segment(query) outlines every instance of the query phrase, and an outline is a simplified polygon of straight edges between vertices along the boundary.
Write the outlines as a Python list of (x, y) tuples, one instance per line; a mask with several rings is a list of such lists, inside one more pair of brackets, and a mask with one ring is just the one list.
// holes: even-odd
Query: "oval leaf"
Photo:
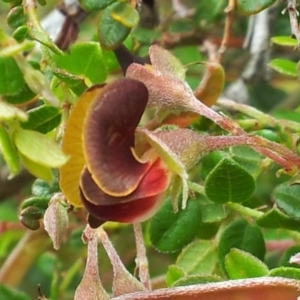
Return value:
[(18, 174), (20, 170), (19, 157), (16, 149), (13, 144), (9, 135), (5, 128), (1, 125), (0, 126), (0, 152), (2, 155), (9, 169), (10, 173), (10, 177), (12, 177), (17, 174)]
[(60, 149), (56, 143), (44, 135), (38, 132), (29, 130), (24, 130), (20, 129), (16, 131), (14, 137), (14, 141), (17, 148), (23, 155), (32, 161), (43, 166), (52, 168), (56, 168), (60, 167), (67, 162), (68, 158)]
[(111, 50), (116, 48), (123, 42), (132, 29), (128, 27), (116, 20), (112, 18), (111, 13), (119, 6), (123, 3), (116, 2), (105, 9), (101, 14), (99, 22), (98, 27), (99, 40), (102, 47), (108, 50)]
[(248, 199), (253, 193), (255, 189), (255, 182), (252, 176), (244, 169), (237, 163), (233, 160), (229, 158), (225, 158), (220, 161), (208, 176), (206, 180), (205, 189), (206, 194), (209, 199), (216, 203), (221, 203), (234, 202), (239, 203), (244, 201)]
[(13, 94), (19, 91), (24, 85), (25, 84), (24, 77), (14, 59), (10, 57), (0, 57), (0, 94), (7, 95)]
[(278, 207), (282, 210), (289, 216), (293, 219), (300, 220), (300, 197), (299, 199), (300, 191), (300, 186), (299, 184), (291, 185), (290, 184), (286, 182), (277, 186), (274, 190), (272, 194), (272, 196), (274, 200)]
[(282, 46), (298, 47), (298, 43), (297, 39), (287, 36), (274, 36), (276, 37), (272, 37), (271, 40), (273, 43)]
[(273, 59), (268, 65), (273, 69), (282, 74), (287, 75), (294, 77), (297, 77), (297, 65), (296, 63), (289, 60), (283, 59)]
[(258, 258), (247, 252), (235, 248), (230, 250), (225, 259), (225, 265), (226, 271), (230, 279), (236, 279), (260, 277), (267, 276), (269, 271), (267, 266), (260, 260)]
[(43, 133), (48, 133), (59, 125), (61, 120), (61, 114), (58, 108), (51, 106), (45, 105), (43, 105), (36, 108), (32, 109), (27, 112), (28, 114), (28, 119), (26, 123), (21, 124), (24, 129), (29, 129), (37, 131)]
[(197, 240), (186, 247), (181, 253), (178, 257), (176, 263), (186, 274), (191, 275), (204, 274), (208, 274), (208, 275), (212, 274), (216, 266), (218, 260), (216, 248), (216, 245), (209, 241)]
[(198, 230), (198, 226), (201, 222), (201, 211), (199, 201), (193, 200), (188, 201), (186, 209), (178, 212), (174, 213), (173, 207), (169, 198), (160, 210), (152, 219), (150, 225), (150, 239), (152, 243), (155, 248), (162, 252), (174, 252), (179, 251), (185, 246), (193, 240), (196, 235)]
[(219, 258), (221, 266), (224, 272), (226, 271), (225, 266), (225, 258), (232, 248), (237, 248), (248, 252), (257, 257), (258, 259), (263, 260), (265, 252), (265, 245), (263, 236), (258, 226), (251, 225), (244, 220), (236, 220), (224, 229), (222, 233), (220, 238), (218, 252), (219, 250)]

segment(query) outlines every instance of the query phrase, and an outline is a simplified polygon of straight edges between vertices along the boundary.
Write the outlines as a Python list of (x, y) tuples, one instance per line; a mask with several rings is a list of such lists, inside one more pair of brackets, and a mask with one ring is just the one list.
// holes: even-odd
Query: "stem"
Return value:
[[(254, 150), (270, 158), (277, 163), (282, 166), (288, 171), (293, 170), (293, 166), (296, 166), (299, 171), (300, 169), (300, 160), (298, 156), (284, 146), (278, 144), (258, 136), (249, 136), (243, 129), (239, 127), (237, 123), (226, 117), (219, 114), (206, 106), (195, 98), (192, 105), (193, 111), (198, 113), (201, 115), (206, 117), (211, 120), (222, 128), (235, 135), (236, 141), (229, 146), (229, 143), (223, 146), (224, 147), (239, 145), (243, 144), (243, 136), (245, 139), (245, 145), (252, 146)], [(210, 150), (221, 148), (218, 142), (214, 147), (213, 143), (209, 149)], [(282, 157), (278, 156), (275, 152), (282, 155)], [(217, 137), (220, 139), (223, 137)], [(248, 140), (246, 143), (246, 138)], [(237, 137), (241, 137), (238, 139)], [(209, 140), (207, 137), (207, 141)]]
[(188, 181), (188, 186), (190, 190), (195, 191), (195, 192), (205, 196), (205, 190), (204, 186), (198, 184), (194, 182)]
[(224, 32), (223, 37), (219, 51), (219, 63), (221, 60), (222, 56), (226, 50), (230, 36), (230, 30), (232, 25), (233, 19), (233, 13), (235, 6), (235, 0), (228, 0), (228, 5), (225, 9), (224, 11), (226, 15)]
[(137, 251), (136, 264), (139, 271), (139, 277), (141, 282), (148, 291), (152, 290), (151, 289), (151, 285), (149, 273), (148, 262), (143, 236), (142, 228), (140, 223), (134, 223), (133, 225), (136, 243)]
[(32, 38), (36, 39), (37, 41), (41, 43), (41, 47), (43, 58), (46, 62), (47, 61), (50, 66), (54, 67), (55, 63), (52, 59), (51, 54), (50, 56), (49, 49), (50, 49), (54, 52), (60, 55), (63, 55), (63, 53), (53, 42), (50, 38), (48, 34), (42, 27), (38, 18), (36, 11), (36, 4), (35, 0), (26, 0), (25, 2), (26, 8), (28, 15), (29, 21), (32, 28), (31, 32)]
[(47, 234), (43, 229), (40, 229), (36, 231), (27, 231), (6, 260), (0, 270), (0, 283), (16, 287), (20, 282), (26, 273), (30, 266), (34, 263), (38, 256), (42, 254), (50, 244), (50, 240)]
[(262, 212), (260, 212), (254, 209), (249, 208), (237, 203), (228, 202), (227, 204), (226, 202), (226, 206), (231, 209), (240, 213), (246, 217), (251, 217), (257, 219), (263, 216), (265, 214)]
[(227, 99), (221, 99), (223, 100), (218, 100), (218, 104), (222, 106), (223, 107), (236, 110), (257, 120), (251, 120), (257, 123), (257, 122), (261, 125), (271, 126), (275, 127), (279, 124), (283, 127), (285, 127), (295, 131), (300, 131), (300, 123), (288, 120), (279, 120), (271, 116), (266, 114), (251, 106), (249, 106), (245, 104), (238, 103), (234, 101)]

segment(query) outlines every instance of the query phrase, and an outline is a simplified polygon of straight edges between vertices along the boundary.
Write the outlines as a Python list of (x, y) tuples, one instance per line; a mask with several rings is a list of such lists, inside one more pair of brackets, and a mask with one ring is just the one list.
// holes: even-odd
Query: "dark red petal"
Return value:
[(130, 194), (126, 196), (120, 197), (115, 197), (107, 194), (100, 189), (93, 180), (92, 176), (87, 168), (83, 170), (80, 183), (80, 187), (85, 199), (90, 202), (96, 205), (110, 205), (127, 202), (156, 195), (166, 190), (169, 186), (172, 174), (166, 167), (164, 163), (158, 158), (152, 165), (140, 182), (136, 190)]
[(99, 226), (106, 221), (113, 221), (117, 222), (128, 223), (141, 222), (151, 217), (161, 206), (165, 196), (165, 191), (161, 194), (139, 199), (133, 201), (122, 203), (110, 205), (95, 205), (86, 200), (81, 190), (80, 189), (81, 198), (84, 205), (86, 209), (92, 217), (94, 227), (97, 227), (97, 222), (95, 222), (95, 219), (99, 219)]
[(104, 88), (102, 93), (92, 104), (87, 115), (85, 122), (85, 128), (83, 134), (83, 146), (88, 169), (92, 174), (95, 181), (102, 190), (111, 195), (120, 196), (128, 195), (134, 191), (147, 170), (150, 167), (148, 163), (140, 163), (134, 156), (132, 152), (134, 145), (134, 132), (146, 107), (148, 99), (148, 91), (145, 85), (137, 80), (129, 79), (118, 79)]

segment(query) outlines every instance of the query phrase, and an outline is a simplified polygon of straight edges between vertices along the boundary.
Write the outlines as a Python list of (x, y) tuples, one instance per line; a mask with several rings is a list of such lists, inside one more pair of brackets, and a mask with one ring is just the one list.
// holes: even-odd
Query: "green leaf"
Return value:
[(297, 39), (287, 36), (276, 36), (271, 38), (272, 43), (282, 46), (296, 47), (298, 46), (298, 42)]
[(24, 166), (29, 172), (30, 173), (36, 177), (44, 180), (48, 182), (51, 182), (53, 178), (53, 174), (51, 168), (40, 164), (33, 161), (25, 156), (21, 154), (20, 155), (21, 159)]
[(14, 94), (21, 90), (25, 83), (23, 75), (15, 61), (12, 57), (0, 57), (0, 94), (6, 95), (13, 94)]
[(180, 210), (176, 213), (174, 212), (170, 198), (164, 202), (163, 206), (155, 216), (151, 220), (149, 233), (151, 242), (155, 248), (162, 252), (176, 252), (181, 250), (185, 246), (193, 240), (196, 235), (198, 230), (198, 226), (201, 222), (201, 211), (199, 201), (195, 200), (188, 200), (187, 206), (185, 210)]
[(41, 209), (35, 206), (29, 206), (22, 210), (21, 211), (18, 217), (21, 223), (26, 227), (31, 230), (36, 230), (40, 228), (40, 221), (43, 217), (45, 210), (43, 209)]
[(12, 28), (16, 28), (22, 25), (25, 25), (27, 21), (27, 13), (26, 15), (23, 6), (14, 6), (9, 12), (7, 16), (7, 21), (8, 25)]
[(209, 240), (213, 238), (217, 233), (219, 229), (220, 225), (220, 223), (202, 223), (199, 227), (199, 232), (198, 230), (197, 238), (198, 238), (202, 240)]
[(280, 73), (286, 75), (294, 77), (297, 77), (297, 65), (296, 63), (289, 60), (283, 59), (274, 59), (267, 65), (270, 67)]
[(13, 94), (9, 95), (5, 95), (4, 98), (8, 103), (13, 104), (22, 104), (27, 102), (34, 98), (34, 97), (36, 94), (29, 88), (27, 84), (24, 84), (19, 91)]
[(279, 110), (277, 109), (272, 112), (272, 116), (276, 117), (278, 119), (283, 119), (292, 121), (300, 123), (300, 113), (296, 111), (286, 110)]
[(256, 134), (265, 138), (271, 141), (275, 142), (280, 143), (280, 138), (278, 134), (274, 131), (269, 129), (262, 129), (257, 131), (256, 130)]
[(237, 0), (236, 3), (237, 7), (240, 12), (244, 14), (249, 15), (255, 14), (261, 11), (270, 6), (276, 2), (276, 0)]
[(287, 182), (284, 183), (279, 185), (273, 190), (272, 197), (279, 208), (284, 212), (290, 217), (293, 219), (300, 220), (300, 186), (299, 184), (291, 185)]
[(112, 18), (112, 14), (116, 9), (117, 11), (119, 6), (123, 6), (125, 3), (118, 2), (111, 5), (104, 10), (101, 14), (100, 19), (98, 25), (98, 29), (99, 39), (101, 46), (105, 49), (110, 50), (114, 49), (120, 45), (126, 38), (130, 32), (131, 28), (123, 24), (119, 21)]
[(67, 162), (68, 158), (67, 157), (58, 146), (56, 143), (44, 135), (38, 132), (29, 130), (24, 130), (20, 129), (16, 131), (14, 137), (14, 141), (17, 148), (25, 157), (34, 162), (43, 166), (53, 168), (58, 168)]
[(99, 44), (95, 42), (86, 42), (84, 43), (78, 43), (73, 45), (68, 53), (64, 55), (53, 55), (53, 58), (59, 68), (64, 69), (69, 72), (75, 75), (82, 76), (90, 80), (92, 84), (104, 82), (106, 78), (106, 71), (102, 56), (101, 50)]
[(300, 227), (300, 221), (292, 219), (287, 215), (282, 212), (275, 207), (274, 207), (257, 220), (257, 224), (262, 227), (269, 228), (279, 228), (298, 231)]
[(232, 202), (239, 203), (244, 201), (248, 199), (253, 193), (255, 189), (255, 182), (252, 176), (244, 169), (237, 163), (233, 159), (227, 158), (223, 158), (211, 172), (207, 177), (205, 187), (205, 193), (209, 199), (216, 203), (223, 203)]
[(219, 222), (226, 218), (228, 214), (228, 211), (224, 205), (220, 204), (210, 203), (204, 204), (202, 203), (200, 204), (201, 208), (202, 218), (202, 222), (205, 223), (211, 224), (217, 222)]
[(225, 228), (220, 237), (218, 250), (219, 254), (220, 265), (223, 271), (226, 272), (225, 263), (225, 258), (232, 248), (240, 249), (250, 253), (258, 258), (258, 259), (263, 260), (266, 250), (263, 236), (258, 226), (254, 225), (250, 225), (249, 223), (242, 219), (233, 222)]
[(166, 282), (169, 287), (173, 285), (174, 282), (178, 280), (184, 276), (185, 276), (185, 272), (179, 266), (175, 265), (170, 265), (166, 274)]
[(17, 152), (6, 129), (0, 124), (0, 152), (2, 155), (9, 169), (10, 173), (10, 178), (19, 173), (20, 170), (19, 157)]
[(1, 102), (0, 100), (0, 122), (5, 121), (17, 120), (23, 122), (27, 120), (28, 118), (27, 114), (25, 112), (18, 108), (4, 102)]
[(31, 298), (31, 297), (24, 293), (19, 291), (18, 290), (8, 286), (1, 284), (0, 287), (0, 299), (6, 300), (4, 299), (15, 300), (30, 300)]
[(177, 258), (176, 265), (180, 267), (185, 273), (189, 275), (206, 274), (212, 274), (217, 264), (218, 258), (216, 247), (217, 246), (210, 241), (198, 240), (190, 244), (185, 248), (183, 250)]
[(88, 11), (92, 11), (101, 10), (105, 8), (115, 2), (117, 1), (115, 0), (79, 0), (79, 2), (82, 8)]
[(234, 156), (232, 158), (251, 174), (253, 175), (259, 173), (261, 168), (260, 164), (261, 158), (262, 160), (262, 155), (261, 155), (249, 147), (245, 146), (239, 146), (237, 147), (233, 147), (231, 148), (231, 152)]
[(280, 267), (273, 269), (269, 272), (268, 276), (276, 277), (280, 277), (289, 278), (300, 280), (300, 269), (291, 267)]
[(111, 18), (116, 21), (129, 28), (132, 28), (138, 25), (139, 19), (139, 15), (137, 11), (131, 4), (123, 2), (119, 2), (111, 11)]
[(12, 37), (18, 42), (20, 43), (24, 41), (27, 37), (29, 33), (29, 29), (28, 26), (21, 26), (19, 27), (12, 33)]
[(202, 180), (205, 180), (208, 175), (213, 169), (220, 161), (223, 158), (227, 155), (224, 151), (214, 151), (204, 156), (201, 160), (201, 171), (200, 175)]
[(189, 275), (178, 279), (175, 283), (174, 281), (173, 287), (182, 286), (187, 286), (199, 284), (204, 284), (223, 281), (225, 280), (219, 276), (215, 275)]
[(52, 195), (60, 190), (59, 187), (58, 182), (56, 177), (55, 180), (55, 181), (51, 184), (41, 179), (36, 179), (32, 187), (32, 191), (31, 191), (34, 196), (41, 197), (49, 197), (49, 199), (50, 199)]
[(55, 107), (46, 105), (42, 105), (42, 106), (37, 107), (28, 111), (27, 110), (28, 116), (29, 117), (27, 121), (28, 122), (22, 123), (22, 127), (25, 129), (29, 129), (37, 131), (43, 133), (48, 133), (59, 125), (61, 120), (61, 114), (59, 109)]
[(46, 195), (48, 196), (36, 196), (25, 199), (21, 204), (20, 208), (23, 209), (27, 208), (28, 207), (37, 207), (41, 209), (46, 210), (48, 206), (49, 200), (50, 202), (51, 195)]
[(295, 263), (291, 263), (289, 262), (292, 256), (296, 255), (296, 254), (300, 253), (300, 245), (295, 245), (285, 250), (285, 251), (280, 259), (279, 265), (282, 266), (289, 267), (300, 268), (300, 266), (299, 265)]
[(230, 279), (236, 279), (251, 278), (267, 276), (269, 271), (267, 266), (260, 260), (256, 257), (249, 253), (235, 248), (232, 248), (225, 258), (225, 265), (226, 271)]
[(59, 89), (61, 87), (59, 86), (55, 86), (54, 84), (58, 79), (62, 81), (64, 83), (78, 96), (80, 96), (88, 88), (83, 79), (79, 77), (68, 73), (62, 70), (58, 70), (58, 69), (53, 72), (56, 77), (57, 78), (54, 77), (51, 83), (51, 87), (55, 94), (55, 90)]

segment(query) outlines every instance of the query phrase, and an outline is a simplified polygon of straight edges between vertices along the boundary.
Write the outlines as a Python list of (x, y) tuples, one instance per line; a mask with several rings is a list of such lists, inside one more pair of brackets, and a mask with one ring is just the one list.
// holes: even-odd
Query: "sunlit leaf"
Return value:
[(1, 154), (9, 169), (10, 173), (10, 177), (12, 177), (17, 174), (18, 174), (20, 170), (19, 157), (15, 147), (13, 144), (11, 139), (6, 129), (0, 124), (0, 154)]
[(17, 148), (24, 156), (36, 163), (44, 166), (52, 168), (56, 168), (60, 167), (67, 162), (68, 158), (61, 150), (57, 144), (49, 138), (44, 135), (40, 133), (35, 131), (18, 129), (14, 135), (14, 141)]
[(36, 177), (44, 180), (48, 182), (51, 182), (53, 178), (53, 176), (51, 168), (47, 166), (42, 165), (33, 161), (25, 156), (21, 154), (20, 155), (21, 159), (24, 166), (29, 172), (30, 173)]
[(279, 268), (275, 268), (271, 270), (270, 269), (269, 276), (279, 277), (282, 277), (294, 279), (300, 280), (300, 271), (298, 268), (288, 267), (277, 267)]
[(267, 276), (269, 271), (266, 265), (260, 260), (256, 257), (247, 252), (243, 251), (239, 249), (234, 248), (230, 250), (230, 251), (225, 258), (225, 265), (226, 271), (230, 279), (252, 278), (257, 277)]
[(98, 43), (94, 42), (86, 42), (84, 43), (78, 43), (73, 45), (68, 53), (64, 55), (54, 55), (53, 58), (57, 64), (58, 68), (64, 69), (71, 73), (71, 74), (78, 75), (85, 77), (92, 83), (99, 83), (103, 82), (106, 78), (106, 69), (103, 60), (101, 50)]
[(185, 276), (185, 273), (182, 268), (177, 265), (170, 265), (168, 268), (168, 270), (166, 276), (166, 282), (168, 286), (172, 286), (174, 282), (175, 282), (184, 276)]
[(273, 59), (268, 65), (273, 69), (282, 74), (294, 77), (297, 77), (297, 65), (295, 62), (285, 59)]
[(198, 240), (185, 247), (178, 257), (176, 263), (186, 274), (190, 275), (205, 274), (209, 275), (212, 274), (216, 266), (218, 259), (216, 246), (211, 242), (202, 240)]
[(273, 43), (282, 46), (298, 47), (298, 43), (297, 39), (287, 36), (274, 36), (276, 37), (272, 37), (271, 40)]

